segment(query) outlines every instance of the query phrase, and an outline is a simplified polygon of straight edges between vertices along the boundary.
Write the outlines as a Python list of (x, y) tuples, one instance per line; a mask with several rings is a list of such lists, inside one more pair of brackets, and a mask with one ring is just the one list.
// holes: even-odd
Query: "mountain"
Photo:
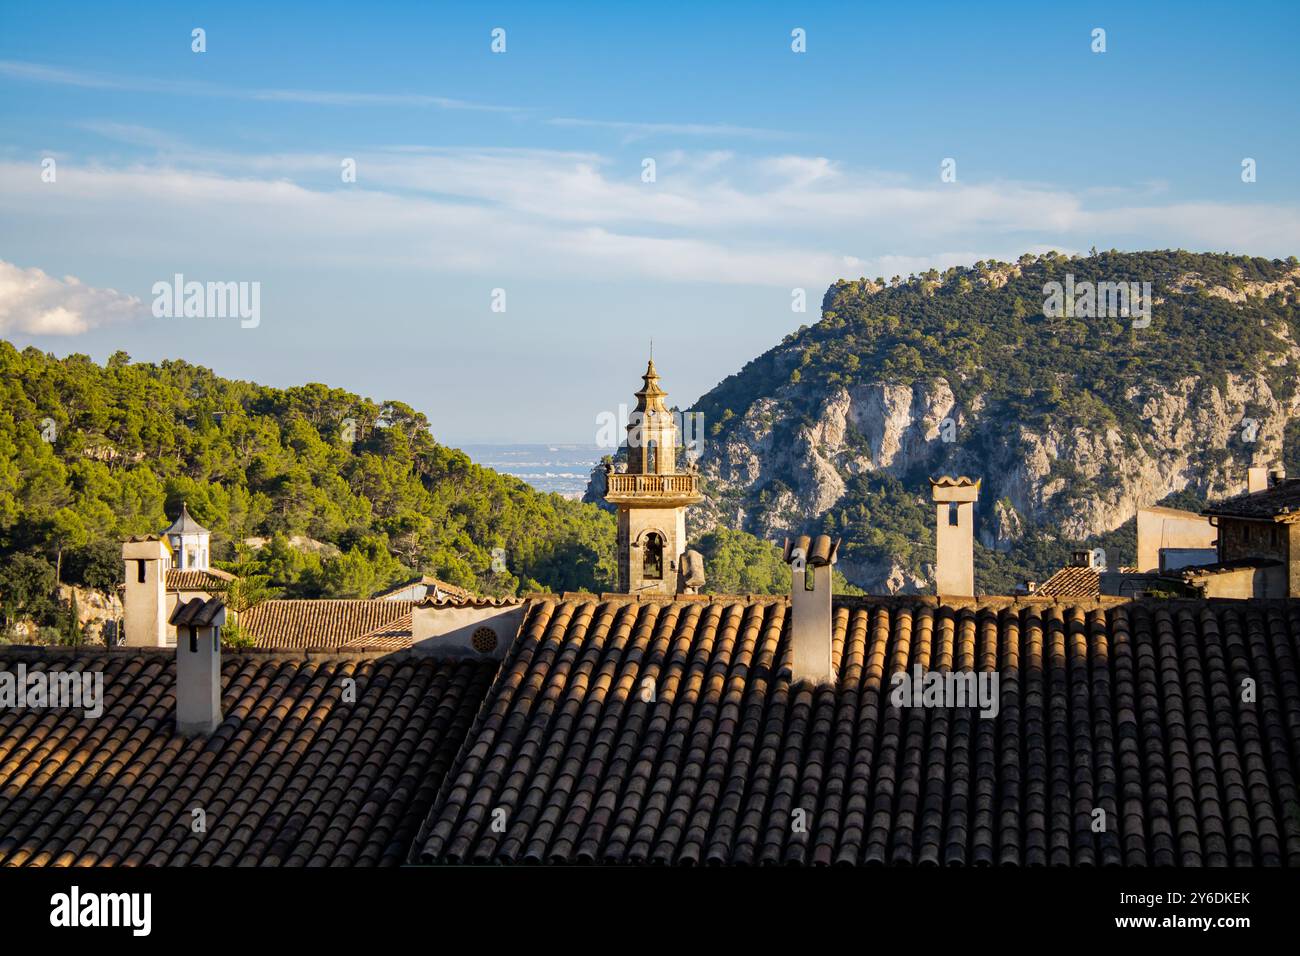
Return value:
[[(903, 278), (839, 280), (825, 293), (821, 321), (798, 330), (704, 395), (694, 407), (711, 424), (700, 463), (707, 499), (696, 518), (701, 527), (736, 526), (768, 539), (795, 531), (824, 530), (844, 537), (840, 566), (850, 581), (874, 593), (923, 590), (932, 574), (934, 514), (926, 476), (943, 472), (983, 478), (977, 514), (977, 582), (983, 591), (1005, 593), (1023, 579), (1039, 579), (1064, 563), (1072, 545), (1105, 546), (1111, 566), (1132, 563), (1134, 510), (1156, 502), (1187, 507), (1244, 489), (1246, 466), (1282, 462), (1300, 471), (1300, 345), (1300, 263), (1177, 251), (1094, 253), (1085, 257), (1027, 254), (1014, 263), (990, 262)], [(1117, 282), (1133, 293), (1128, 315), (1118, 314)], [(1084, 317), (1105, 305), (1109, 317)]]

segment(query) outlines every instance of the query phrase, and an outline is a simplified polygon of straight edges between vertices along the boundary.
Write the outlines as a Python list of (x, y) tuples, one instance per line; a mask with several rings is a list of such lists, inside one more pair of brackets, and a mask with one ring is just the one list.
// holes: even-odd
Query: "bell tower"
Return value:
[(664, 405), (665, 392), (661, 387), (652, 358), (643, 377), (643, 388), (635, 393), (638, 401), (627, 428), (628, 467), (626, 472), (607, 471), (606, 501), (618, 509), (618, 568), (619, 590), (624, 593), (653, 593), (674, 594), (684, 589), (683, 559), (686, 548), (685, 508), (704, 500), (698, 489), (698, 477), (692, 465), (680, 473), (677, 468), (677, 429), (672, 412)]

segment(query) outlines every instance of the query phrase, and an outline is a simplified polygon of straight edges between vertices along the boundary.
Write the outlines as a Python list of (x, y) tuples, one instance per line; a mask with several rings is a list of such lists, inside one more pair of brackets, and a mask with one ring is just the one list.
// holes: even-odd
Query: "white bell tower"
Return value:
[(179, 517), (164, 533), (173, 554), (173, 567), (179, 570), (209, 570), (209, 552), (210, 532), (202, 526), (190, 515), (183, 501)]

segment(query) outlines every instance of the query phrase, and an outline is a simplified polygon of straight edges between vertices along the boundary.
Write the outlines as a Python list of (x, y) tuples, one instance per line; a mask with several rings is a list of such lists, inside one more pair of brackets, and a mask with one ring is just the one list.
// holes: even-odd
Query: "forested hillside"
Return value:
[[(611, 589), (615, 586), (615, 523), (612, 515), (597, 507), (538, 492), (523, 482), (476, 465), (464, 453), (437, 443), (424, 416), (397, 400), (379, 403), (319, 383), (282, 390), (224, 378), (183, 360), (143, 365), (118, 352), (102, 367), (81, 354), (62, 359), (0, 341), (0, 595), (8, 621), (25, 615), (47, 625), (64, 623), (54, 597), (56, 581), (111, 592), (121, 577), (121, 540), (128, 535), (160, 532), (185, 502), (193, 516), (212, 532), (213, 562), (285, 597), (366, 597), (419, 571), (486, 594)], [(708, 559), (709, 591), (782, 592), (790, 585), (778, 549), (749, 535), (719, 531), (696, 543)]]
[[(607, 588), (613, 572), (614, 521), (600, 510), (536, 492), (521, 482), (475, 465), (463, 453), (436, 443), (424, 416), (398, 401), (379, 403), (319, 384), (280, 390), (226, 379), (183, 361), (135, 365), (121, 352), (100, 367), (82, 355), (61, 360), (0, 342), (0, 557), (5, 575), (32, 578), (44, 562), (65, 581), (101, 588), (120, 574), (120, 542), (127, 535), (158, 532), (186, 501), (193, 516), (213, 532), (213, 559), (247, 574), (265, 574), (287, 596), (364, 597), (419, 570), (463, 586), (494, 594), (534, 589)], [(11, 580), (8, 596), (42, 590)], [(269, 539), (259, 551), (243, 546), (246, 539)]]

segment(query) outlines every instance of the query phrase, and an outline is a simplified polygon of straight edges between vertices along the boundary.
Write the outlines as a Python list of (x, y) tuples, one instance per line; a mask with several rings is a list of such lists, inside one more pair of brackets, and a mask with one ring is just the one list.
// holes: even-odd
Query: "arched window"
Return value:
[(645, 468), (647, 474), (657, 474), (656, 448), (656, 444), (654, 440), (647, 441)]
[(646, 535), (644, 548), (643, 578), (650, 580), (663, 580), (663, 562), (664, 544), (663, 539), (658, 533), (652, 532)]

